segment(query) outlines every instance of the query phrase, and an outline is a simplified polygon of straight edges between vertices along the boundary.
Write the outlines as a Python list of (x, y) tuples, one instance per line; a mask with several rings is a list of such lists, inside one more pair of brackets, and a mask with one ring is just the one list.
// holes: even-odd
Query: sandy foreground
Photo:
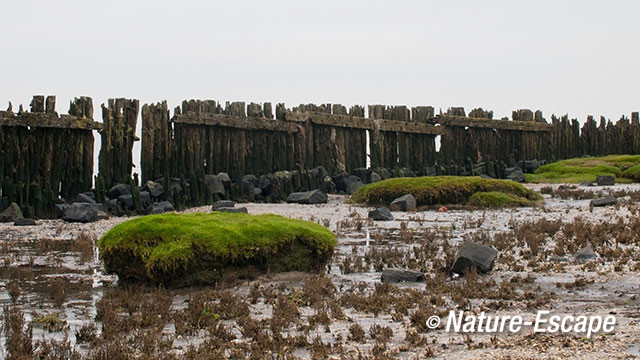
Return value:
[[(164, 345), (151, 350), (182, 355), (216, 336), (210, 323), (199, 323), (186, 332), (178, 319), (192, 310), (196, 294), (206, 294), (213, 303), (222, 303), (229, 295), (249, 309), (242, 319), (220, 313), (214, 324), (224, 324), (229, 347), (223, 356), (252, 354), (253, 358), (390, 358), (412, 359), (429, 357), (466, 359), (487, 358), (523, 359), (572, 358), (634, 358), (640, 355), (640, 333), (637, 322), (640, 316), (640, 261), (634, 220), (638, 217), (635, 192), (640, 192), (640, 185), (619, 185), (609, 188), (595, 187), (566, 189), (601, 194), (628, 192), (616, 206), (590, 208), (588, 200), (560, 199), (555, 192), (560, 185), (553, 185), (554, 194), (545, 195), (545, 204), (538, 207), (497, 210), (451, 209), (444, 213), (433, 209), (408, 213), (394, 212), (395, 222), (373, 222), (366, 219), (370, 208), (349, 204), (347, 196), (331, 196), (327, 205), (237, 204), (246, 207), (250, 214), (273, 213), (289, 217), (314, 221), (329, 227), (338, 235), (339, 243), (326, 275), (319, 277), (302, 273), (257, 274), (251, 279), (229, 281), (215, 289), (195, 288), (162, 291), (162, 296), (171, 304), (154, 335), (164, 339)], [(29, 321), (34, 321), (33, 341), (66, 341), (83, 355), (90, 356), (110, 338), (130, 339), (138, 336), (134, 327), (111, 336), (96, 317), (107, 298), (117, 304), (117, 277), (103, 273), (96, 250), (77, 240), (80, 234), (98, 237), (127, 218), (113, 218), (89, 224), (68, 224), (61, 221), (40, 221), (37, 227), (17, 227), (0, 223), (0, 300), (3, 314), (15, 303)], [(588, 338), (582, 333), (554, 334), (533, 333), (530, 326), (517, 333), (458, 333), (445, 331), (445, 316), (439, 328), (429, 330), (424, 324), (428, 316), (448, 314), (450, 310), (465, 310), (465, 314), (520, 315), (526, 320), (534, 319), (538, 310), (548, 310), (555, 315), (614, 315), (617, 321), (613, 333), (597, 333)], [(492, 273), (453, 279), (440, 269), (464, 238), (493, 245), (501, 251)], [(280, 354), (258, 347), (259, 336), (250, 336), (248, 319), (267, 329), (277, 328), (282, 336), (306, 338), (306, 344), (282, 346)], [(382, 285), (380, 269), (387, 267), (411, 268), (427, 273), (426, 282)], [(578, 262), (572, 254), (586, 242), (594, 242), (597, 258)], [(77, 331), (98, 322), (94, 343), (79, 340)], [(48, 330), (42, 316), (54, 314), (61, 320), (61, 327)], [(3, 345), (0, 357), (7, 356), (7, 333), (3, 331), (0, 340)], [(186, 210), (186, 212), (210, 211), (210, 206)], [(298, 313), (288, 319), (287, 309)], [(527, 185), (537, 191), (546, 186)], [(116, 315), (128, 319), (122, 310)], [(287, 319), (276, 324), (277, 317)]]

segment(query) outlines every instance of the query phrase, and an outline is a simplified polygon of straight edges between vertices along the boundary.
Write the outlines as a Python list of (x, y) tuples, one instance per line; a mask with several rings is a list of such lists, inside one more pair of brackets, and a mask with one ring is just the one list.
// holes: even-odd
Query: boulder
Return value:
[(228, 173), (222, 172), (221, 172), (217, 174), (217, 178), (222, 182), (225, 189), (228, 190), (231, 186), (231, 180)]
[(458, 250), (450, 273), (455, 273), (462, 275), (471, 268), (475, 267), (478, 272), (485, 273), (489, 271), (493, 268), (494, 262), (499, 252), (491, 247), (469, 241), (465, 241)]
[(225, 195), (225, 188), (223, 182), (219, 179), (217, 175), (205, 175), (204, 180), (205, 185), (211, 194), (217, 194), (221, 196)]
[(123, 209), (126, 209), (133, 210), (135, 206), (134, 202), (133, 197), (130, 193), (126, 195), (122, 195), (117, 198), (117, 203), (121, 205)]
[(417, 205), (415, 197), (411, 194), (406, 194), (392, 201), (390, 205), (390, 210), (395, 211), (406, 211), (415, 210)]
[(287, 203), (310, 204), (315, 204), (326, 203), (329, 197), (325, 193), (320, 190), (312, 190), (314, 191), (302, 192), (295, 192), (290, 194), (287, 198)]
[(402, 269), (389, 268), (383, 270), (381, 278), (382, 282), (387, 283), (413, 282), (423, 282), (425, 279), (424, 273), (420, 272)]
[(586, 180), (579, 184), (580, 186), (587, 187), (593, 186), (593, 182), (591, 181)]
[(175, 211), (175, 210), (173, 206), (169, 201), (163, 201), (161, 202), (153, 203), (148, 210), (149, 215), (150, 214), (157, 214), (167, 212), (171, 212)]
[(86, 223), (96, 221), (98, 218), (98, 211), (92, 204), (84, 203), (74, 203), (69, 206), (66, 210), (63, 216), (63, 220), (70, 222), (81, 222)]
[(574, 257), (578, 260), (587, 260), (591, 259), (596, 258), (596, 254), (590, 244), (578, 250), (574, 255)]
[(377, 221), (390, 221), (394, 220), (394, 218), (391, 212), (385, 207), (382, 207), (377, 209), (369, 211), (368, 216), (371, 219)]
[(603, 176), (598, 176), (596, 182), (598, 186), (611, 186), (615, 185), (615, 177), (611, 175), (607, 175)]
[(13, 225), (16, 226), (35, 226), (36, 224), (35, 220), (30, 218), (20, 218), (16, 220)]
[(246, 207), (231, 208), (223, 207), (222, 208), (218, 208), (216, 211), (222, 212), (233, 213), (243, 213), (248, 214), (248, 211)]
[(370, 182), (370, 176), (371, 170), (366, 168), (357, 168), (352, 171), (352, 175), (356, 176), (361, 179), (362, 184), (366, 184)]
[(617, 199), (613, 197), (606, 197), (604, 198), (592, 199), (590, 203), (590, 206), (597, 207), (601, 207), (605, 206), (614, 205), (617, 203)]
[(273, 183), (272, 182), (267, 176), (263, 175), (258, 179), (257, 188), (257, 189), (261, 191), (260, 195), (265, 196), (267, 196), (271, 194), (272, 188)]
[(111, 212), (113, 210), (117, 207), (117, 199), (112, 199), (105, 201), (105, 206), (106, 210)]
[(374, 171), (371, 172), (371, 177), (370, 182), (373, 183), (378, 182), (382, 180), (381, 176), (376, 172)]
[(392, 176), (391, 172), (388, 169), (380, 167), (373, 170), (377, 173), (378, 173), (382, 180), (385, 180), (391, 178)]
[(416, 177), (416, 175), (411, 169), (405, 168), (396, 168), (398, 169), (394, 169), (394, 173), (395, 177)]
[(104, 211), (98, 210), (97, 213), (97, 220), (104, 220), (109, 219), (109, 218), (108, 214)]
[(131, 194), (131, 188), (129, 185), (125, 184), (117, 184), (110, 188), (106, 195), (110, 199), (117, 199), (119, 196)]
[(213, 204), (212, 209), (214, 211), (218, 210), (220, 208), (232, 208), (235, 206), (235, 202), (230, 200), (219, 200), (221, 201), (217, 201)]
[(436, 176), (437, 174), (437, 172), (435, 166), (431, 167), (426, 167), (425, 170), (425, 176)]
[(323, 179), (327, 176), (329, 175), (327, 170), (322, 166), (318, 166), (318, 167), (312, 169), (311, 171), (314, 178), (319, 179)]
[(67, 210), (69, 206), (70, 205), (66, 203), (62, 203), (60, 204), (55, 204), (56, 218), (62, 218), (66, 210)]
[(363, 180), (359, 177), (354, 175), (350, 175), (343, 180), (345, 184), (345, 192), (348, 194), (352, 194), (356, 191), (361, 187), (363, 186)]
[(327, 192), (328, 193), (335, 193), (336, 191), (336, 186), (335, 184), (330, 176), (325, 176), (323, 180), (323, 190)]
[(92, 193), (94, 192), (84, 192), (86, 193), (81, 193), (77, 195), (73, 202), (76, 203), (95, 203), (95, 194)]
[(505, 177), (506, 179), (518, 182), (525, 182), (526, 179), (524, 174), (522, 170), (518, 167), (512, 167), (510, 168), (506, 168), (505, 171)]
[(153, 198), (158, 198), (164, 194), (164, 188), (162, 184), (158, 182), (152, 181), (147, 181), (143, 187), (142, 186), (141, 191), (145, 191), (149, 193)]
[(338, 192), (346, 192), (347, 190), (346, 180), (349, 176), (350, 175), (345, 172), (341, 172), (333, 175), (331, 177), (336, 188), (337, 193)]
[(0, 222), (14, 222), (20, 218), (24, 218), (21, 210), (19, 206), (14, 202), (9, 205), (5, 210), (0, 213)]

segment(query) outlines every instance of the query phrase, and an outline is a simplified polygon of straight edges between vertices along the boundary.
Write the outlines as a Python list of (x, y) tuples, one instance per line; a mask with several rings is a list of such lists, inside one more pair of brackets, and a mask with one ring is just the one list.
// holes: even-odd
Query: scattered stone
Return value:
[(580, 186), (587, 187), (593, 186), (593, 182), (587, 180), (579, 184)]
[(490, 176), (485, 174), (481, 174), (480, 176), (479, 174), (480, 178), (485, 179), (494, 179), (494, 178)]
[(159, 202), (152, 204), (148, 211), (149, 214), (158, 214), (166, 212), (171, 212), (175, 211), (175, 210), (172, 204), (168, 201), (161, 201), (163, 202)]
[(125, 184), (116, 184), (110, 189), (109, 190), (106, 195), (110, 199), (116, 199), (121, 196), (123, 195), (127, 195), (131, 194), (131, 188), (129, 185)]
[(611, 186), (615, 185), (615, 177), (611, 175), (607, 175), (603, 176), (598, 176), (596, 182), (598, 186)]
[(522, 183), (526, 180), (525, 176), (522, 170), (518, 167), (513, 167), (509, 168), (505, 168), (505, 177), (506, 179)]
[(377, 209), (369, 211), (368, 216), (370, 218), (376, 221), (393, 221), (394, 219), (393, 215), (392, 214), (386, 207), (382, 207)]
[(314, 191), (302, 192), (295, 192), (290, 194), (287, 198), (287, 203), (310, 204), (316, 204), (327, 203), (328, 197), (325, 193), (320, 190), (312, 190)]
[(158, 198), (164, 194), (164, 189), (163, 185), (157, 182), (153, 181), (147, 181), (143, 187), (142, 186), (141, 191), (145, 191), (150, 193), (149, 194), (154, 198)]
[(416, 201), (415, 197), (411, 194), (406, 194), (392, 201), (389, 208), (393, 211), (410, 211), (416, 209)]
[(216, 201), (213, 205), (212, 210), (215, 211), (221, 208), (232, 208), (235, 206), (235, 202), (230, 200), (219, 200), (221, 201)]
[(36, 224), (35, 220), (30, 218), (20, 218), (16, 220), (15, 221), (13, 225), (16, 226), (35, 226)]
[(0, 213), (0, 222), (14, 222), (19, 219), (24, 217), (23, 216), (22, 212), (19, 206), (14, 202), (9, 205), (5, 210)]
[(353, 175), (351, 175), (346, 178), (344, 178), (345, 188), (346, 193), (348, 194), (352, 194), (356, 191), (361, 187), (363, 186), (363, 181), (360, 177)]
[[(84, 192), (86, 193), (81, 193), (77, 195), (73, 202), (76, 203), (95, 203), (95, 195), (91, 192)], [(90, 195), (88, 194), (92, 194), (93, 196), (93, 197)]]
[(489, 271), (493, 268), (494, 262), (499, 252), (491, 247), (469, 241), (464, 241), (458, 251), (451, 270), (452, 273), (456, 273), (462, 275), (472, 267), (476, 267), (478, 272), (485, 273)]
[(591, 245), (588, 245), (578, 250), (574, 255), (574, 257), (578, 260), (587, 260), (595, 258), (597, 256), (593, 249)]
[(117, 197), (117, 203), (123, 205), (123, 208), (131, 210), (134, 209), (135, 204), (134, 203), (133, 196), (130, 194), (126, 195), (122, 195)]
[(96, 221), (98, 218), (98, 211), (92, 204), (84, 203), (74, 203), (69, 206), (66, 210), (63, 216), (63, 220), (70, 222), (81, 222), (86, 223)]
[(205, 185), (208, 189), (211, 194), (225, 195), (225, 187), (222, 181), (215, 175), (205, 175), (204, 180)]
[(232, 213), (243, 213), (248, 214), (248, 211), (246, 207), (233, 208), (221, 207), (223, 208), (219, 208), (215, 211), (223, 212)]
[(613, 197), (606, 197), (604, 198), (600, 198), (591, 200), (590, 205), (594, 207), (601, 207), (605, 206), (614, 205), (617, 203), (617, 199)]
[(324, 177), (323, 182), (323, 190), (327, 192), (328, 193), (335, 193), (336, 191), (336, 186), (331, 177), (327, 175), (327, 176)]
[(109, 218), (108, 214), (104, 211), (97, 210), (97, 220), (104, 220), (109, 219)]
[(425, 279), (424, 274), (420, 272), (402, 269), (389, 268), (383, 270), (381, 278), (382, 282), (387, 283), (413, 282), (423, 282)]

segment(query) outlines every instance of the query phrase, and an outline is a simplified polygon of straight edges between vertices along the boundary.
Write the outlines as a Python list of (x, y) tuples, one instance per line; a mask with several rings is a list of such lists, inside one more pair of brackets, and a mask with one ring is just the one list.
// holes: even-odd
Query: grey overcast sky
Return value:
[(0, 104), (3, 110), (8, 101), (27, 106), (33, 94), (57, 94), (59, 112), (67, 112), (70, 97), (85, 95), (94, 97), (95, 117), (100, 118), (99, 105), (111, 97), (139, 98), (142, 103), (168, 100), (172, 108), (184, 98), (284, 102), (289, 106), (310, 102), (320, 103), (433, 105), (436, 109), (455, 106), (492, 108), (497, 117), (509, 116), (514, 108), (542, 109), (545, 116), (568, 113), (582, 121), (587, 114), (604, 115), (615, 120), (640, 109), (638, 85), (640, 78), (640, 1), (543, 0), (533, 1), (498, 0), (482, 1), (336, 1), (332, 0), (222, 1), (186, 0), (181, 1), (1, 0), (0, 40), (3, 48), (0, 58)]

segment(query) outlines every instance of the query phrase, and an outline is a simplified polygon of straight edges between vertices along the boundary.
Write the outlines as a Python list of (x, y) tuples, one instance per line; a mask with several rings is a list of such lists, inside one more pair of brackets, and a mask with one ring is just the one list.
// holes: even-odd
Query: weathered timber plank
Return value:
[(342, 115), (319, 113), (306, 113), (286, 112), (286, 119), (289, 121), (304, 121), (309, 118), (314, 124), (337, 127), (344, 127), (371, 130), (376, 128), (380, 131), (399, 132), (423, 134), (436, 135), (440, 135), (444, 133), (440, 127), (428, 124), (392, 120), (382, 119), (373, 119), (347, 115)]
[(439, 115), (434, 118), (435, 122), (442, 125), (475, 128), (484, 128), (508, 130), (531, 131), (537, 131), (544, 132), (551, 131), (552, 127), (550, 124), (536, 122), (520, 121), (496, 120), (462, 117), (446, 115)]
[(52, 113), (31, 113), (27, 112), (17, 115), (13, 113), (4, 111), (0, 111), (0, 126), (11, 126), (53, 128), (92, 130), (98, 130), (102, 129), (102, 124), (86, 118), (81, 118), (69, 115), (59, 115)]
[(235, 116), (222, 114), (204, 113), (189, 113), (181, 115), (175, 115), (170, 122), (197, 125), (216, 125), (247, 130), (266, 130), (288, 132), (292, 133), (298, 131), (295, 124), (274, 120), (270, 120), (262, 118), (256, 118)]

